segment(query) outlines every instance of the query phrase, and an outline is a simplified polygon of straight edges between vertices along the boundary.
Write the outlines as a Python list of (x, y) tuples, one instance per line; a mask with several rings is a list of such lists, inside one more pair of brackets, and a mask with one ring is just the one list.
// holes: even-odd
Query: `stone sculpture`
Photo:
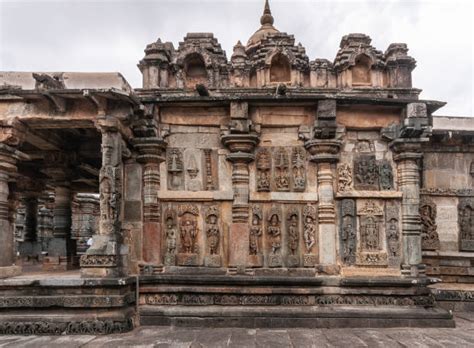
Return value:
[(360, 190), (378, 190), (379, 186), (379, 173), (377, 164), (374, 155), (361, 155), (355, 159), (354, 164), (354, 183), (355, 189)]
[(438, 250), (440, 244), (439, 237), (437, 231), (437, 227), (436, 220), (437, 212), (435, 203), (429, 197), (424, 197), (420, 205), (419, 214), (420, 212), (421, 224), (422, 248), (424, 250)]
[(256, 159), (257, 176), (256, 180), (257, 184), (257, 191), (270, 191), (270, 175), (272, 163), (271, 158), (270, 152), (266, 148), (262, 148), (258, 153)]
[(474, 251), (474, 198), (470, 197), (464, 197), (459, 200), (458, 211), (459, 230), (460, 238), (460, 251)]
[(294, 147), (292, 150), (292, 155), (291, 159), (292, 163), (293, 187), (294, 191), (304, 191), (306, 187), (306, 162), (305, 158), (306, 158), (304, 149), (300, 147)]
[(221, 267), (221, 257), (219, 253), (220, 237), (220, 230), (218, 222), (219, 215), (219, 211), (218, 206), (214, 205), (209, 207), (206, 211), (206, 233), (208, 249), (208, 254), (205, 259), (205, 265), (209, 267)]
[(297, 253), (299, 244), (299, 211), (295, 208), (291, 208), (287, 214), (287, 242), (288, 250), (289, 256), (288, 254), (287, 261), (288, 267), (297, 267), (299, 264), (299, 257)]
[(275, 186), (277, 191), (289, 191), (289, 165), (288, 154), (285, 148), (280, 147), (275, 150), (274, 155), (275, 161), (274, 168), (274, 174)]
[(282, 220), (280, 210), (274, 205), (273, 205), (268, 216), (267, 227), (266, 231), (268, 236), (270, 240), (270, 245), (271, 249), (269, 257), (269, 267), (282, 267), (281, 248), (281, 224)]
[(342, 260), (345, 264), (350, 265), (354, 265), (356, 261), (357, 235), (355, 228), (356, 216), (355, 205), (355, 201), (350, 199), (343, 199), (340, 206), (341, 216), (340, 228), (342, 247)]
[(342, 163), (338, 168), (338, 192), (344, 192), (349, 191), (352, 187), (352, 172), (350, 167), (348, 164)]

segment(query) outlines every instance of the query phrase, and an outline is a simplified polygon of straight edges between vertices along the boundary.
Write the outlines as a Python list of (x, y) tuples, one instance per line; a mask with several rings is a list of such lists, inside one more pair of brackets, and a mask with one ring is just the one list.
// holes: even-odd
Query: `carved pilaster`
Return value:
[(87, 277), (120, 276), (124, 273), (123, 265), (126, 264), (122, 259), (128, 256), (121, 253), (126, 249), (121, 248), (123, 240), (121, 233), (121, 212), (123, 192), (123, 164), (122, 157), (129, 152), (127, 148), (120, 132), (121, 126), (120, 121), (113, 117), (106, 116), (98, 119), (96, 125), (102, 136), (102, 165), (99, 177), (100, 205), (99, 228), (99, 233), (93, 237), (93, 244), (81, 258), (82, 275)]
[(229, 266), (246, 266), (249, 247), (249, 236), (250, 230), (248, 222), (249, 222), (249, 163), (255, 159), (253, 152), (259, 141), (258, 135), (252, 131), (251, 122), (248, 118), (248, 103), (234, 102), (230, 106), (231, 120), (230, 128), (222, 133), (221, 140), (223, 145), (229, 149), (230, 153), (226, 159), (232, 163), (232, 182), (234, 194), (234, 199), (232, 207), (232, 224), (230, 228), (230, 243), (234, 243), (235, 247), (230, 249), (229, 258)]
[(410, 143), (409, 139), (401, 139), (392, 143), (392, 148), (395, 152), (394, 160), (397, 164), (398, 178), (398, 188), (403, 192), (402, 205), (402, 248), (403, 252), (402, 267), (402, 274), (409, 276), (417, 276), (424, 271), (421, 262), (421, 222), (419, 209), (420, 205), (420, 188), (419, 165), (422, 155), (419, 151), (419, 142), (411, 141)]

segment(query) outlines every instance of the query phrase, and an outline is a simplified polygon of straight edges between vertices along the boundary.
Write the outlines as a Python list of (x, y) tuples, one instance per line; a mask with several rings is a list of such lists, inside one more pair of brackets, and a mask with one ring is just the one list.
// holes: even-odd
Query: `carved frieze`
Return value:
[(340, 204), (340, 227), (341, 245), (342, 251), (341, 253), (343, 262), (348, 265), (354, 265), (356, 261), (357, 238), (356, 225), (356, 209), (355, 200), (349, 199), (343, 199)]
[(286, 148), (282, 147), (277, 147), (274, 152), (274, 171), (275, 191), (289, 191), (290, 187), (289, 166), (289, 161), (288, 154)]
[(291, 155), (291, 162), (293, 181), (293, 190), (298, 192), (299, 191), (304, 191), (306, 187), (306, 151), (301, 147), (293, 147)]
[(338, 166), (338, 180), (337, 191), (339, 192), (343, 192), (350, 191), (352, 188), (352, 180), (353, 182), (352, 174), (352, 170), (349, 164), (343, 163)]
[(474, 251), (474, 198), (466, 198), (468, 197), (459, 199), (458, 211), (458, 215), (460, 243), (460, 251)]
[(176, 148), (167, 148), (167, 159), (168, 181), (168, 188), (171, 190), (182, 190), (184, 187), (184, 176), (183, 155), (180, 149)]
[(421, 221), (421, 225), (422, 247), (423, 250), (438, 250), (440, 245), (436, 222), (437, 210), (435, 203), (432, 199), (428, 197), (424, 197), (421, 202), (419, 210)]
[(206, 233), (208, 253), (205, 260), (205, 265), (209, 267), (220, 267), (222, 263), (220, 254), (219, 250), (220, 242), (220, 238), (219, 215), (219, 209), (217, 205), (214, 205), (207, 208), (205, 217), (206, 227)]
[(376, 160), (374, 155), (360, 155), (355, 158), (354, 163), (354, 188), (357, 190), (379, 190), (379, 172)]
[(268, 149), (262, 147), (257, 154), (256, 159), (256, 170), (257, 168), (256, 179), (257, 191), (270, 191), (270, 178), (272, 163), (271, 155)]
[(281, 237), (282, 217), (280, 209), (276, 206), (274, 204), (271, 208), (267, 218), (267, 226), (266, 230), (269, 243), (271, 249), (268, 258), (268, 267), (282, 267), (281, 244), (282, 239)]
[(298, 254), (300, 237), (299, 239), (299, 210), (295, 207), (293, 207), (288, 210), (287, 215), (287, 229), (286, 227), (287, 235), (287, 245), (288, 249), (287, 264), (288, 267), (295, 267), (299, 266), (299, 256)]
[(81, 255), (80, 261), (80, 265), (81, 267), (85, 266), (90, 267), (116, 267), (118, 264), (118, 256), (116, 255), (103, 255), (83, 254), (85, 255)]
[(166, 250), (164, 258), (164, 265), (171, 266), (176, 264), (176, 249), (177, 245), (176, 238), (177, 240), (176, 216), (176, 212), (172, 208), (168, 208), (165, 213), (164, 220), (165, 218), (165, 240)]
[(199, 215), (199, 210), (197, 206), (193, 204), (181, 204), (178, 209), (178, 214), (180, 218), (179, 224), (180, 240), (180, 251), (178, 255), (178, 264), (185, 266), (198, 265), (198, 260), (199, 246), (197, 242), (198, 234), (199, 232), (197, 218)]

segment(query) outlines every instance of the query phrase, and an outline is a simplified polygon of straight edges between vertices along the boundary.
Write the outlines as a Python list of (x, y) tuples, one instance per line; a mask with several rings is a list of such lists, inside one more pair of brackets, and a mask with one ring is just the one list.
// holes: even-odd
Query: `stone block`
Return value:
[(282, 267), (283, 265), (282, 256), (278, 254), (269, 254), (268, 257), (268, 267), (273, 268), (278, 267)]
[(2, 278), (6, 278), (13, 277), (17, 276), (21, 274), (21, 268), (20, 266), (12, 265), (13, 266), (0, 267), (0, 279)]
[(316, 266), (318, 262), (318, 258), (317, 255), (311, 254), (304, 254), (303, 257), (303, 267), (312, 267)]
[(421, 118), (426, 117), (427, 117), (427, 108), (425, 103), (408, 103), (406, 109), (406, 116), (410, 118), (415, 117)]
[(299, 256), (295, 255), (288, 255), (286, 261), (286, 263), (287, 267), (292, 268), (298, 267), (300, 263)]
[(249, 225), (246, 223), (234, 223), (230, 225), (229, 234), (229, 245), (231, 246), (229, 249), (229, 266), (234, 267), (247, 264), (249, 249)]
[(167, 266), (172, 266), (176, 265), (176, 255), (168, 253), (166, 253), (164, 259), (164, 265)]
[(219, 255), (206, 255), (204, 260), (204, 264), (206, 267), (210, 267), (217, 268), (222, 266), (222, 257)]
[(248, 255), (247, 260), (247, 266), (250, 267), (256, 268), (258, 267), (262, 267), (263, 265), (263, 256), (262, 254), (258, 254), (256, 255)]
[(177, 262), (179, 266), (198, 266), (199, 264), (199, 258), (197, 254), (189, 254), (179, 253), (177, 256)]

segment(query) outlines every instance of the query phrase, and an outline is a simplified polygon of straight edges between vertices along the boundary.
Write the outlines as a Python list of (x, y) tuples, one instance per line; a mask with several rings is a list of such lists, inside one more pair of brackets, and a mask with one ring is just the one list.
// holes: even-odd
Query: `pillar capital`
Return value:
[(340, 140), (330, 139), (312, 139), (305, 141), (304, 145), (306, 149), (310, 154), (309, 160), (316, 163), (337, 163), (339, 160), (339, 155), (340, 149), (342, 144)]

